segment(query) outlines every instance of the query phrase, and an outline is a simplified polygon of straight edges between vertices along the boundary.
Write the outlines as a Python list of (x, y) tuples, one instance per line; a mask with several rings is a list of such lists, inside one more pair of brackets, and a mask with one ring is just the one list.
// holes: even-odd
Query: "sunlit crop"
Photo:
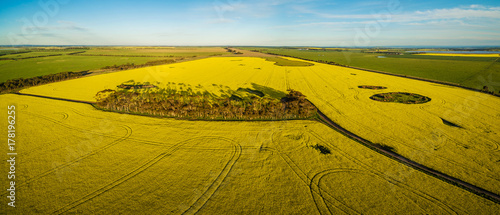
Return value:
[[(403, 213), (409, 211), (417, 214), (448, 213), (470, 214), (500, 212), (500, 206), (462, 189), (410, 168), (373, 151), (318, 122), (311, 121), (251, 122), (216, 122), (176, 120), (102, 112), (89, 105), (15, 95), (2, 95), (1, 105), (7, 106), (7, 100), (17, 99), (20, 110), (19, 124), (23, 126), (22, 142), (27, 154), (22, 165), (27, 169), (20, 192), (20, 199), (30, 197), (30, 207), (23, 207), (27, 214), (36, 210), (45, 213), (55, 212), (122, 213), (128, 212), (155, 213), (159, 211), (176, 214), (199, 212), (203, 214), (265, 213), (300, 214), (326, 213), (339, 214)], [(216, 57), (201, 60), (137, 69), (82, 78), (25, 89), (22, 93), (93, 102), (97, 92), (107, 89), (117, 89), (121, 84), (130, 80), (165, 87), (173, 83), (205, 87), (208, 92), (219, 93), (222, 85), (234, 89), (250, 86), (257, 90), (276, 89), (265, 94), (279, 94), (289, 89), (299, 90), (321, 111), (340, 126), (374, 143), (385, 146), (410, 159), (490, 191), (500, 193), (500, 123), (500, 99), (486, 94), (448, 86), (317, 63), (312, 66), (278, 66), (261, 58), (233, 57)], [(389, 92), (415, 93), (431, 99), (422, 104), (409, 104), (373, 101), (370, 96)], [(47, 197), (62, 193), (67, 197), (55, 202)], [(372, 89), (358, 86), (380, 86)]]

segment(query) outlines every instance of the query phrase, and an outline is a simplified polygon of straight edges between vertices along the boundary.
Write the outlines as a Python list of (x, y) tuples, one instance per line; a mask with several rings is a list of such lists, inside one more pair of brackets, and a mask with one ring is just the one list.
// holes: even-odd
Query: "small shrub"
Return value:
[(326, 147), (322, 145), (317, 144), (315, 145), (314, 145), (311, 147), (319, 151), (320, 151), (321, 154), (331, 154), (330, 148), (329, 150), (327, 147)]

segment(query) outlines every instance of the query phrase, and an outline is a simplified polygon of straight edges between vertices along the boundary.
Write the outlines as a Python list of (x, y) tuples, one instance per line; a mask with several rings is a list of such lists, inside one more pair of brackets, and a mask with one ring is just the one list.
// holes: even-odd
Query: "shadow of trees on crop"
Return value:
[(242, 91), (250, 93), (256, 95), (260, 97), (264, 97), (265, 95), (266, 94), (258, 90), (256, 90), (249, 88), (238, 88), (237, 91)]
[(286, 93), (272, 88), (254, 83), (251, 83), (252, 87), (256, 90), (261, 92), (261, 93), (269, 95), (272, 98), (276, 99), (280, 99), (286, 96), (287, 95)]
[(462, 128), (461, 126), (449, 121), (442, 118), (441, 119), (443, 123), (443, 124), (454, 127)]
[(396, 149), (394, 147), (383, 144), (375, 143), (373, 143), (375, 146), (379, 148), (384, 150), (389, 151), (396, 153)]

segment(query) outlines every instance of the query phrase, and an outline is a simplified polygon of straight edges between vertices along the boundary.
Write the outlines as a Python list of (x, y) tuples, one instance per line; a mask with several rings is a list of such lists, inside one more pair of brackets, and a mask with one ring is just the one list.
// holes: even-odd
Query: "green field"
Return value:
[[(155, 48), (137, 47), (132, 48), (128, 47), (94, 47), (87, 49), (60, 48), (58, 49), (50, 48), (45, 48), (9, 50), (1, 50), (5, 55), (0, 56), (0, 82), (4, 82), (11, 79), (23, 78), (27, 78), (69, 71), (78, 72), (76, 71), (95, 70), (100, 69), (106, 66), (120, 65), (130, 63), (137, 65), (156, 60), (181, 58), (204, 57), (218, 55), (225, 55), (229, 54), (225, 49), (218, 47), (169, 47), (171, 48), (159, 47)], [(76, 52), (83, 52), (83, 53), (72, 55), (67, 55)], [(57, 55), (59, 56), (48, 56), (46, 55)], [(26, 53), (16, 53), (18, 52), (28, 52)]]
[[(430, 79), (455, 83), (468, 87), (479, 89), (486, 85), (491, 89), (495, 89), (495, 80), (500, 80), (500, 63), (497, 58), (475, 57), (459, 57), (437, 56), (427, 56), (404, 54), (406, 55), (386, 55), (378, 53), (365, 53), (358, 51), (307, 50), (275, 48), (255, 48), (247, 47), (243, 49), (259, 49), (266, 53), (272, 53), (297, 57), (306, 59), (315, 60), (332, 61), (340, 64), (369, 69)], [(378, 58), (378, 56), (383, 56), (386, 58)]]
[(81, 55), (116, 55), (145, 56), (172, 56), (179, 57), (202, 56), (207, 56), (226, 55), (231, 54), (226, 52), (226, 50), (220, 47), (162, 47), (102, 47), (90, 49)]
[(142, 64), (159, 58), (133, 57), (111, 57), (89, 56), (83, 56), (64, 55), (59, 56), (25, 59), (16, 61), (12, 60), (4, 61), (0, 61), (0, 83), (10, 79), (26, 78), (69, 71), (78, 71), (99, 69), (105, 66), (117, 64), (118, 65), (128, 63)]

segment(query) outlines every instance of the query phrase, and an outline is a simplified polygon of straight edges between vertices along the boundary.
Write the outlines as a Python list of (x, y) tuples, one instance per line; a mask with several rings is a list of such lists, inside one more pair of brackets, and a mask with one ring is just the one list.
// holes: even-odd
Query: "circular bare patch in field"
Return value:
[(399, 92), (391, 92), (387, 93), (384, 93), (376, 94), (370, 97), (370, 99), (377, 101), (386, 102), (391, 102), (407, 104), (418, 104), (425, 103), (431, 101), (431, 98), (417, 94), (413, 93)]
[(387, 89), (387, 87), (382, 86), (378, 86), (364, 85), (360, 85), (362, 86), (358, 86), (358, 88), (367, 89), (375, 89), (373, 90), (378, 89)]

